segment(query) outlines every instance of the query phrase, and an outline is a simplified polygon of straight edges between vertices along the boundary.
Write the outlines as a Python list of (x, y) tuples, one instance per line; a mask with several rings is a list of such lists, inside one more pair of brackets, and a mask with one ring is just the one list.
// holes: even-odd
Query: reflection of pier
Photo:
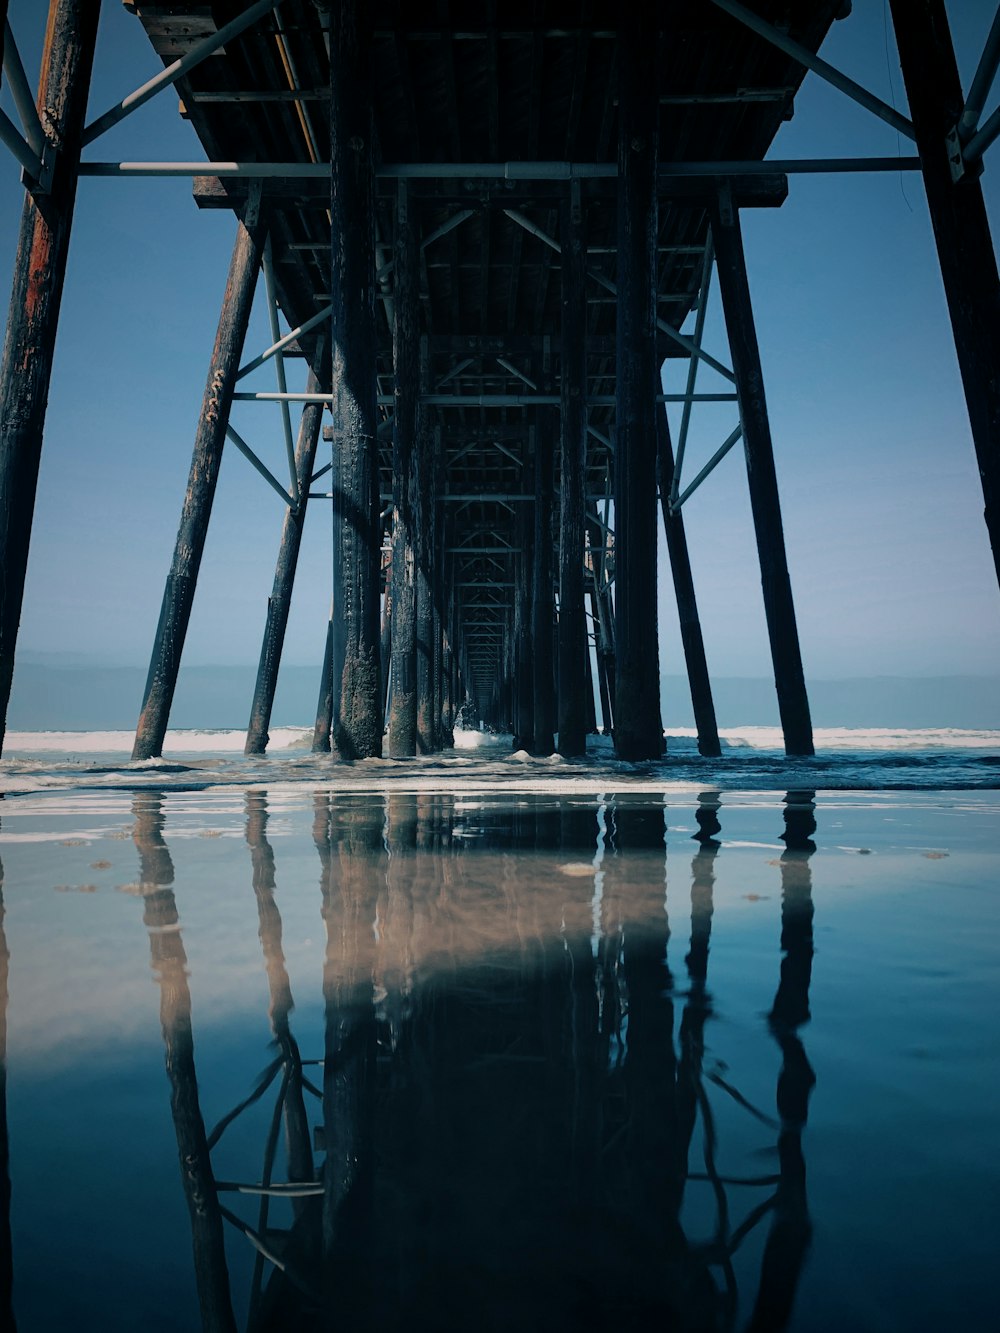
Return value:
[[(326, 1040), (315, 1082), (292, 1033), (292, 994), (284, 957), (265, 794), (247, 793), (247, 828), (275, 1055), (251, 1094), (206, 1134), (197, 1097), (189, 994), (161, 798), (136, 798), (136, 829), (184, 1189), (190, 1210), (199, 1297), (206, 1329), (234, 1327), (222, 1233), (241, 1234), (256, 1249), (248, 1327), (322, 1327), (333, 1317), (350, 1329), (408, 1327), (415, 1312), (434, 1313), (435, 1326), (648, 1327), (659, 1321), (681, 1330), (780, 1329), (787, 1323), (810, 1240), (802, 1136), (814, 1077), (799, 1034), (807, 1018), (812, 954), (812, 793), (785, 798), (780, 978), (767, 1025), (781, 1052), (776, 1122), (705, 1058), (714, 1009), (709, 968), (716, 872), (724, 847), (718, 795), (702, 794), (690, 882), (690, 929), (681, 980), (667, 960), (679, 904), (664, 882), (664, 809), (608, 797), (595, 820), (593, 808), (455, 809), (452, 797), (395, 795), (384, 802), (316, 795), (314, 826), (326, 938), (323, 986)], [(229, 1124), (262, 1097), (274, 1098), (260, 1175), (240, 1182), (216, 1180), (209, 1155)], [(723, 1105), (746, 1117), (747, 1134), (777, 1135), (778, 1173), (753, 1176), (727, 1170)], [(754, 1298), (740, 1247), (769, 1218)], [(700, 1218), (714, 1214), (709, 1236), (691, 1230), (692, 1205)], [(452, 837), (465, 817), (478, 836)], [(252, 1197), (258, 1213), (252, 1223), (239, 1211)], [(741, 1201), (762, 1190), (766, 1197), (746, 1210)], [(286, 1171), (277, 1169), (283, 1128)]]

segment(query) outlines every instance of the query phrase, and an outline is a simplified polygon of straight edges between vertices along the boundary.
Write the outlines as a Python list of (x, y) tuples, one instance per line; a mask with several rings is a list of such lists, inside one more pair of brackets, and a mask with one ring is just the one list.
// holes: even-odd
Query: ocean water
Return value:
[(1000, 937), (997, 733), (831, 733), (817, 761), (784, 760), (773, 732), (734, 732), (723, 761), (702, 761), (682, 736), (661, 765), (617, 765), (601, 747), (583, 765), (511, 755), (508, 740), (464, 732), (453, 756), (342, 765), (309, 755), (305, 732), (289, 729), (264, 761), (242, 759), (242, 733), (175, 733), (162, 763), (129, 765), (127, 734), (11, 736), (0, 809), (0, 1326), (31, 1330), (504, 1330), (854, 1331), (992, 1330), (995, 1326), (994, 1256), (1000, 1228)]
[(752, 726), (722, 730), (723, 758), (707, 760), (698, 755), (694, 732), (685, 728), (667, 736), (667, 756), (658, 763), (625, 764), (616, 760), (609, 739), (590, 736), (586, 759), (567, 761), (556, 755), (540, 758), (512, 750), (510, 737), (458, 729), (455, 750), (415, 760), (368, 760), (346, 766), (310, 752), (312, 728), (275, 728), (265, 757), (246, 759), (242, 753), (246, 733), (240, 730), (182, 730), (167, 732), (163, 759), (131, 764), (132, 732), (8, 732), (0, 773), (0, 794), (78, 786), (176, 789), (232, 783), (319, 782), (353, 790), (446, 790), (470, 782), (478, 788), (515, 785), (519, 790), (597, 790), (611, 782), (650, 792), (710, 785), (732, 790), (780, 790), (794, 785), (829, 790), (922, 789), (990, 789), (1000, 784), (1000, 730), (816, 728), (816, 757), (787, 759), (778, 728)]

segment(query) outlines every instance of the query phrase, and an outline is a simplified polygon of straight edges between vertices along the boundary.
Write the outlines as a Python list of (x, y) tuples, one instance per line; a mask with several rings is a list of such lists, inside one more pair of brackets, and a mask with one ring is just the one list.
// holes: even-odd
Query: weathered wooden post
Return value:
[[(433, 485), (433, 458), (437, 451), (439, 428), (432, 432), (425, 425), (419, 434), (417, 477), (418, 502), (416, 509), (417, 553), (416, 582), (416, 620), (417, 752), (425, 754), (434, 750), (433, 693), (434, 645), (433, 638), (433, 612), (435, 561), (434, 525), (436, 502)], [(422, 360), (426, 365), (426, 352), (422, 352)], [(421, 381), (427, 380), (422, 372)]]
[(655, 462), (656, 458), (655, 397), (659, 389), (655, 350), (655, 304), (657, 217), (656, 175), (659, 108), (657, 86), (655, 11), (635, 0), (625, 6), (618, 34), (619, 137), (618, 152), (618, 267), (615, 492), (616, 636), (615, 749), (620, 758), (632, 760), (659, 758), (663, 750), (657, 633)]
[(330, 7), (331, 320), (334, 463), (334, 522), (333, 749), (342, 760), (381, 755), (382, 744), (380, 636), (380, 516), (376, 406), (376, 353), (374, 237), (374, 129), (370, 59), (369, 9), (361, 0), (346, 0)]
[[(60, 0), (50, 6), (42, 60), (39, 96), (50, 153), (55, 153), (51, 185), (47, 194), (36, 188), (26, 193), (22, 213), (0, 379), (0, 597), (0, 750), (3, 745), (25, 581), (50, 379), (77, 187), (80, 139), (85, 120), (99, 12), (99, 0)], [(0, 50), (4, 28), (0, 21)]]
[(418, 510), (417, 476), (420, 424), (419, 387), (418, 274), (418, 241), (405, 180), (397, 185), (394, 285), (394, 320), (393, 517), (391, 575), (391, 613), (392, 699), (388, 722), (389, 753), (393, 757), (415, 756), (417, 741), (416, 622), (416, 550), (415, 515)]
[(562, 209), (561, 314), (561, 394), (558, 672), (558, 750), (564, 758), (585, 754), (587, 725), (586, 690), (588, 655), (584, 588), (586, 416), (586, 242), (580, 181), (573, 181)]
[(658, 485), (665, 533), (697, 733), (699, 754), (708, 757), (720, 756), (721, 752), (715, 713), (682, 513), (670, 511), (670, 496), (674, 473), (674, 457), (666, 409), (658, 407), (656, 412)]
[[(533, 707), (532, 618), (533, 536), (534, 517), (532, 504), (525, 501), (517, 504), (515, 522), (517, 552), (514, 558), (515, 712), (515, 749), (531, 750), (534, 742)], [(528, 456), (526, 443), (523, 475), (527, 478), (534, 461)]]
[(312, 745), (312, 752), (317, 753), (329, 753), (331, 749), (332, 724), (334, 708), (333, 688), (334, 684), (332, 667), (333, 657), (333, 615), (327, 623), (324, 652)]
[(736, 380), (753, 518), (761, 570), (762, 587), (781, 723), (788, 755), (810, 755), (814, 753), (811, 719), (803, 671), (783, 531), (772, 444), (761, 365), (746, 270), (739, 215), (728, 188), (723, 186), (714, 198), (710, 212), (720, 290)]
[(161, 756), (215, 494), (237, 372), (245, 338), (265, 237), (265, 228), (260, 215), (261, 184), (254, 181), (238, 228), (196, 433), (189, 476), (172, 561), (167, 577), (132, 754), (134, 761)]
[(959, 147), (957, 130), (965, 104), (943, 0), (890, 0), (900, 61), (919, 152), (923, 178), (968, 409), (985, 502), (985, 517), (998, 579), (1000, 571), (1000, 287), (996, 258), (977, 165), (970, 165), (955, 179), (952, 170)]
[(534, 542), (532, 572), (531, 636), (532, 640), (533, 734), (532, 750), (538, 754), (551, 754), (554, 748), (555, 712), (553, 669), (554, 612), (552, 559), (553, 447), (551, 413), (545, 413), (539, 426), (529, 426), (529, 436), (534, 436), (535, 482), (534, 515)]
[[(309, 482), (313, 471), (322, 418), (322, 403), (307, 403), (303, 410), (295, 453), (296, 473), (300, 498), (298, 505), (288, 510), (285, 516), (271, 595), (269, 600), (256, 682), (245, 744), (245, 755), (263, 754), (269, 741), (268, 733), (308, 501)], [(321, 380), (311, 371), (307, 385), (308, 392), (321, 392)], [(327, 355), (325, 343), (318, 354), (324, 363)]]

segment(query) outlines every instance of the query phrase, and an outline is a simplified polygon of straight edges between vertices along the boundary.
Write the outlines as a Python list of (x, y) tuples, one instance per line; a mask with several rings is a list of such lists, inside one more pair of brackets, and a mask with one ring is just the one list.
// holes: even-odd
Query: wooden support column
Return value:
[[(300, 497), (299, 505), (286, 511), (271, 596), (269, 600), (256, 682), (245, 744), (245, 755), (263, 754), (269, 741), (268, 732), (308, 501), (309, 482), (313, 471), (322, 418), (322, 403), (308, 403), (303, 410), (295, 453), (296, 473)], [(311, 371), (307, 385), (308, 392), (322, 392), (321, 380)], [(325, 346), (321, 355), (325, 363)]]
[(985, 502), (985, 518), (997, 576), (1000, 581), (1000, 313), (1000, 277), (977, 167), (966, 171), (957, 182), (952, 177), (951, 160), (957, 149), (952, 134), (962, 113), (964, 102), (944, 0), (890, 0), (900, 61), (920, 158), (923, 178), (968, 409)]
[(382, 744), (380, 636), (380, 536), (376, 399), (376, 356), (374, 218), (374, 125), (371, 94), (369, 11), (363, 0), (345, 0), (330, 9), (331, 322), (334, 461), (334, 526), (333, 749), (342, 760), (381, 755)]
[[(532, 750), (534, 741), (533, 711), (532, 618), (533, 530), (534, 518), (532, 505), (525, 501), (516, 506), (515, 529), (518, 552), (514, 558), (514, 575), (515, 579), (514, 602), (515, 666), (514, 749)], [(526, 452), (524, 475), (528, 476), (529, 459)]]
[(416, 585), (417, 550), (414, 521), (418, 508), (417, 483), (419, 416), (418, 240), (405, 180), (397, 185), (393, 348), (394, 362), (393, 487), (394, 506), (391, 567), (392, 651), (392, 699), (388, 722), (389, 755), (393, 757), (415, 756), (417, 744)]
[(561, 330), (561, 400), (558, 667), (558, 748), (562, 757), (585, 755), (587, 726), (586, 689), (588, 656), (584, 594), (586, 408), (586, 270), (585, 229), (579, 181), (572, 182), (562, 209)]
[(800, 652), (794, 606), (786, 555), (772, 444), (757, 338), (755, 329), (738, 212), (725, 188), (714, 198), (711, 215), (720, 291), (736, 379), (753, 517), (761, 570), (762, 590), (786, 752), (790, 755), (812, 755), (814, 751), (811, 719)]
[(615, 749), (619, 758), (633, 760), (660, 758), (663, 749), (657, 633), (655, 452), (655, 396), (659, 389), (655, 349), (655, 303), (657, 216), (656, 179), (658, 116), (655, 10), (633, 0), (624, 9), (618, 40), (619, 141), (618, 160), (618, 266), (615, 491), (616, 637)]
[(215, 493), (237, 372), (245, 338), (266, 232), (260, 217), (260, 187), (258, 182), (246, 205), (243, 218), (239, 223), (196, 433), (189, 476), (172, 561), (167, 577), (131, 759), (144, 760), (161, 755), (175, 690)]
[(601, 613), (599, 595), (595, 586), (590, 593), (592, 613), (595, 623), (595, 653), (598, 689), (601, 705), (602, 730), (605, 735), (611, 736), (613, 728), (611, 701), (611, 694), (606, 667), (606, 651), (602, 644)]
[[(416, 600), (416, 621), (417, 753), (430, 754), (434, 748), (433, 705), (433, 589), (434, 567), (434, 516), (435, 506), (432, 481), (434, 442), (431, 432), (426, 426), (420, 431), (419, 446), (416, 522), (417, 547)], [(426, 362), (426, 341), (421, 352), (422, 361)], [(427, 378), (422, 371), (422, 381)]]
[(56, 154), (51, 189), (47, 195), (26, 193), (22, 213), (0, 380), (0, 596), (0, 750), (3, 743), (23, 597), (51, 371), (76, 194), (81, 132), (85, 121), (100, 3), (83, 0), (60, 0), (50, 8), (43, 52), (39, 97), (49, 142)]
[(589, 638), (585, 642), (584, 662), (585, 666), (585, 714), (587, 735), (597, 734), (597, 726), (593, 671), (591, 658)]
[(554, 748), (555, 708), (553, 671), (554, 615), (552, 558), (553, 450), (553, 424), (550, 413), (542, 413), (541, 424), (529, 428), (529, 434), (535, 437), (534, 457), (535, 464), (534, 543), (532, 573), (532, 613), (531, 617), (533, 706), (533, 751), (538, 754), (551, 754)]
[(320, 686), (312, 746), (313, 753), (329, 753), (331, 749), (331, 740), (333, 712), (333, 674), (332, 670), (333, 652), (333, 619), (332, 614), (327, 626)]
[(656, 410), (658, 483), (665, 533), (697, 733), (699, 754), (715, 758), (721, 754), (715, 711), (682, 514), (670, 512), (669, 500), (674, 474), (674, 456), (666, 410), (658, 405)]

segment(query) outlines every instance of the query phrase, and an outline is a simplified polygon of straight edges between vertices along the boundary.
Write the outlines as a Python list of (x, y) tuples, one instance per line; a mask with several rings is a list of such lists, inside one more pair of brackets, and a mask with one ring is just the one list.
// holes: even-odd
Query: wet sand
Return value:
[(0, 1226), (0, 1271), (20, 1329), (233, 1327), (458, 1328), (991, 1328), (999, 1188), (994, 1129), (1000, 1117), (1000, 1039), (991, 1020), (1000, 999), (995, 793), (642, 792), (340, 792), (300, 783), (273, 789), (90, 791), (8, 796), (1, 808), (9, 1234)]

